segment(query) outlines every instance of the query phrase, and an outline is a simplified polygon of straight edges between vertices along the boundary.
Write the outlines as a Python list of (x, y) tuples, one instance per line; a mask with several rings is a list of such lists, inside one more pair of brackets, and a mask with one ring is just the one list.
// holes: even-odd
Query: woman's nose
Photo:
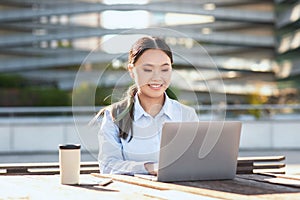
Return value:
[(158, 79), (161, 79), (162, 74), (161, 74), (160, 70), (154, 70), (153, 73), (152, 79), (156, 79), (154, 80)]

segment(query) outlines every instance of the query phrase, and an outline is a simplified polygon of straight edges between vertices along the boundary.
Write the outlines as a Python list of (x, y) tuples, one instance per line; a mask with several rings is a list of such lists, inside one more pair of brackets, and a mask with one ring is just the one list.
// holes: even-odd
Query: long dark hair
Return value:
[[(133, 137), (132, 124), (133, 119), (134, 121), (134, 98), (138, 90), (135, 84), (128, 88), (126, 95), (124, 99), (111, 105), (111, 106), (104, 108), (97, 114), (95, 118), (99, 118), (99, 116), (103, 114), (105, 110), (110, 109), (113, 121), (119, 128), (119, 138), (127, 139), (129, 135), (129, 131), (131, 133), (128, 142), (130, 142)], [(138, 59), (146, 50), (151, 49), (158, 49), (163, 51), (170, 59), (173, 64), (173, 58), (172, 53), (170, 48), (163, 39), (156, 37), (142, 37), (134, 43), (132, 47), (129, 52), (128, 60), (128, 64), (135, 64)]]

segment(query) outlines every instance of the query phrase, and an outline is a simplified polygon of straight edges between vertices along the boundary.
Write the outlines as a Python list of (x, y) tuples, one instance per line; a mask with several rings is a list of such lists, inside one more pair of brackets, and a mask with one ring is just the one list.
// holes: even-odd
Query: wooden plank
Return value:
[[(98, 186), (94, 184), (85, 184), (73, 186), (60, 184), (59, 177), (58, 175), (36, 176), (29, 175), (31, 176), (5, 176), (1, 177), (0, 182), (0, 199), (141, 199), (143, 200), (156, 199), (152, 197), (146, 196), (142, 193), (134, 192), (121, 192), (118, 190), (111, 189), (106, 187)], [(86, 176), (91, 176), (89, 175), (80, 175), (81, 180)]]
[(211, 191), (211, 190), (199, 187), (199, 188), (192, 187), (181, 185), (176, 184), (151, 181), (144, 179), (136, 177), (124, 175), (113, 175), (103, 174), (93, 173), (92, 175), (96, 177), (103, 178), (111, 178), (115, 181), (120, 181), (125, 183), (132, 184), (144, 187), (146, 187), (159, 190), (173, 190), (191, 193), (194, 194), (206, 196), (214, 198), (231, 199), (243, 199), (243, 196), (238, 194), (228, 194), (224, 192), (220, 191)]
[(279, 156), (265, 156), (249, 157), (238, 157), (238, 164), (240, 163), (257, 162), (272, 162), (281, 161), (285, 160), (285, 156), (281, 156), (283, 155)]
[[(174, 199), (188, 199), (188, 197), (194, 197), (197, 199), (198, 196), (189, 196), (192, 194), (201, 195), (198, 199), (211, 197), (221, 199), (266, 199), (270, 200), (277, 199), (298, 199), (300, 195), (300, 188), (281, 185), (265, 181), (266, 178), (274, 178), (269, 176), (255, 175), (237, 175), (235, 179), (231, 180), (209, 181), (193, 181), (169, 183), (156, 182), (125, 175), (110, 175), (92, 174), (98, 178), (92, 179), (93, 177), (89, 175), (80, 175), (80, 184), (72, 186), (60, 184), (58, 175), (36, 176), (4, 176), (0, 178), (0, 199), (40, 199), (46, 196), (52, 199), (141, 199), (171, 199), (169, 197), (178, 197)], [(113, 183), (107, 186), (100, 186), (96, 183), (106, 178), (113, 178)]]
[[(25, 170), (24, 169), (18, 170), (11, 170), (11, 169), (5, 172), (1, 173), (0, 174), (1, 175), (37, 175), (52, 175), (59, 174), (60, 172), (59, 168), (32, 168), (34, 169), (29, 168)], [(97, 168), (81, 168), (80, 170), (80, 174), (86, 174), (95, 173), (99, 173), (99, 169)]]
[[(269, 170), (267, 172), (281, 173), (285, 174), (285, 171), (277, 172), (270, 169), (277, 169), (286, 167), (284, 163), (269, 163), (271, 164), (263, 163), (259, 162), (276, 162), (284, 160), (286, 156), (261, 156), (257, 157), (239, 157), (237, 164), (237, 174), (253, 174), (255, 169), (262, 169)], [(5, 169), (7, 175), (10, 174), (39, 174), (37, 173), (44, 174), (57, 174), (59, 169), (59, 162), (52, 162), (50, 163), (16, 163), (0, 164), (0, 169)], [(84, 168), (94, 168), (88, 172), (91, 173), (97, 173), (99, 169), (97, 161), (93, 161), (91, 162), (81, 162), (82, 173), (87, 173), (85, 172), (89, 170), (84, 170)], [(41, 169), (39, 170), (33, 170), (35, 169)], [(5, 174), (5, 173), (0, 173), (1, 174)]]
[[(57, 162), (52, 162), (50, 163), (18, 163), (4, 164), (0, 164), (0, 169), (5, 172), (0, 173), (0, 175), (27, 175), (25, 174), (32, 175), (39, 175), (37, 174), (44, 175), (59, 174), (59, 163)], [(81, 169), (80, 169), (82, 174), (96, 173), (99, 172), (99, 167), (97, 162), (81, 162)]]
[[(172, 190), (177, 190), (216, 198), (227, 199), (278, 199), (278, 195), (283, 199), (288, 199), (300, 195), (300, 189), (273, 184), (266, 182), (257, 181), (255, 178), (257, 176), (259, 180), (260, 175), (255, 174), (250, 176), (246, 175), (237, 175), (235, 179), (231, 180), (207, 181), (191, 181), (183, 182), (165, 183), (146, 180), (135, 177), (123, 175), (114, 175), (92, 174), (95, 176), (100, 177), (113, 178), (114, 180), (142, 186), (147, 187), (163, 190), (169, 189)], [(284, 198), (281, 197), (284, 193)]]
[(0, 169), (20, 169), (37, 168), (55, 168), (59, 167), (59, 163), (55, 162), (50, 162), (52, 163), (12, 163), (0, 164)]
[(253, 172), (253, 174), (258, 174), (267, 173), (278, 174), (282, 174), (282, 175), (286, 173), (285, 170), (286, 169), (254, 169)]
[(279, 173), (283, 174), (285, 173), (285, 169), (284, 168), (286, 165), (283, 163), (253, 163), (253, 165), (238, 165), (237, 168), (237, 174), (251, 174), (256, 173), (259, 171), (263, 171), (271, 173)]
[(283, 163), (254, 163), (253, 168), (254, 169), (277, 169), (284, 168), (286, 165)]
[(285, 156), (260, 156), (258, 157), (239, 157), (238, 159), (237, 170), (237, 174), (252, 174), (256, 173), (265, 172), (280, 174), (285, 174), (285, 163), (281, 163), (279, 162), (285, 160)]
[[(245, 179), (258, 181), (259, 182), (263, 182), (273, 184), (273, 187), (280, 187), (281, 185), (286, 186), (299, 188), (298, 190), (300, 193), (300, 178), (293, 177), (291, 176), (279, 175), (264, 173), (266, 174), (262, 174), (259, 176), (249, 175), (245, 175), (243, 178)], [(295, 190), (289, 189), (293, 191)]]
[[(59, 163), (57, 162), (44, 162), (42, 163), (10, 163), (0, 164), (0, 169), (19, 169), (36, 168), (59, 168)], [(81, 162), (81, 167), (94, 167), (99, 165), (98, 162)]]
[(300, 181), (300, 176), (298, 175), (282, 175), (267, 173), (261, 173), (261, 175), (273, 177), (278, 178), (282, 178), (294, 180)]
[[(16, 169), (31, 168), (55, 168), (59, 167), (59, 163), (57, 162), (52, 162), (48, 163), (12, 163), (0, 164), (0, 169), (8, 169), (12, 168), (13, 169), (18, 168)], [(285, 160), (285, 156), (260, 156), (256, 157), (238, 157), (237, 165), (251, 165), (255, 162), (272, 162), (281, 161)], [(84, 167), (96, 167), (98, 166), (98, 162), (96, 161), (93, 161), (89, 162), (81, 162), (81, 166)]]

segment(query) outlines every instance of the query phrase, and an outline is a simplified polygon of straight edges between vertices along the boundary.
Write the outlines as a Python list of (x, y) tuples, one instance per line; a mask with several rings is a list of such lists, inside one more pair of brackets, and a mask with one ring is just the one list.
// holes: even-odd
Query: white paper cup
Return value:
[(75, 184), (79, 184), (80, 166), (81, 153), (80, 152), (80, 144), (68, 144), (64, 145), (59, 145), (59, 156), (60, 176), (60, 180), (61, 184), (68, 184), (72, 185)]

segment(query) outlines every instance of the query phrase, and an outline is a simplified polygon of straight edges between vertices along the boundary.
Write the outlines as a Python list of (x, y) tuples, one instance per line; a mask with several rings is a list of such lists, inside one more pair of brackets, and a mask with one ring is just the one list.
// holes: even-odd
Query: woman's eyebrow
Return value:
[(160, 66), (170, 66), (170, 63), (165, 63)]
[[(154, 67), (157, 65), (149, 63), (146, 63), (141, 66), (144, 66)], [(161, 67), (164, 66), (170, 66), (170, 64), (168, 63), (164, 63), (160, 65)]]
[(147, 66), (152, 67), (156, 66), (154, 64), (146, 63), (141, 66)]

